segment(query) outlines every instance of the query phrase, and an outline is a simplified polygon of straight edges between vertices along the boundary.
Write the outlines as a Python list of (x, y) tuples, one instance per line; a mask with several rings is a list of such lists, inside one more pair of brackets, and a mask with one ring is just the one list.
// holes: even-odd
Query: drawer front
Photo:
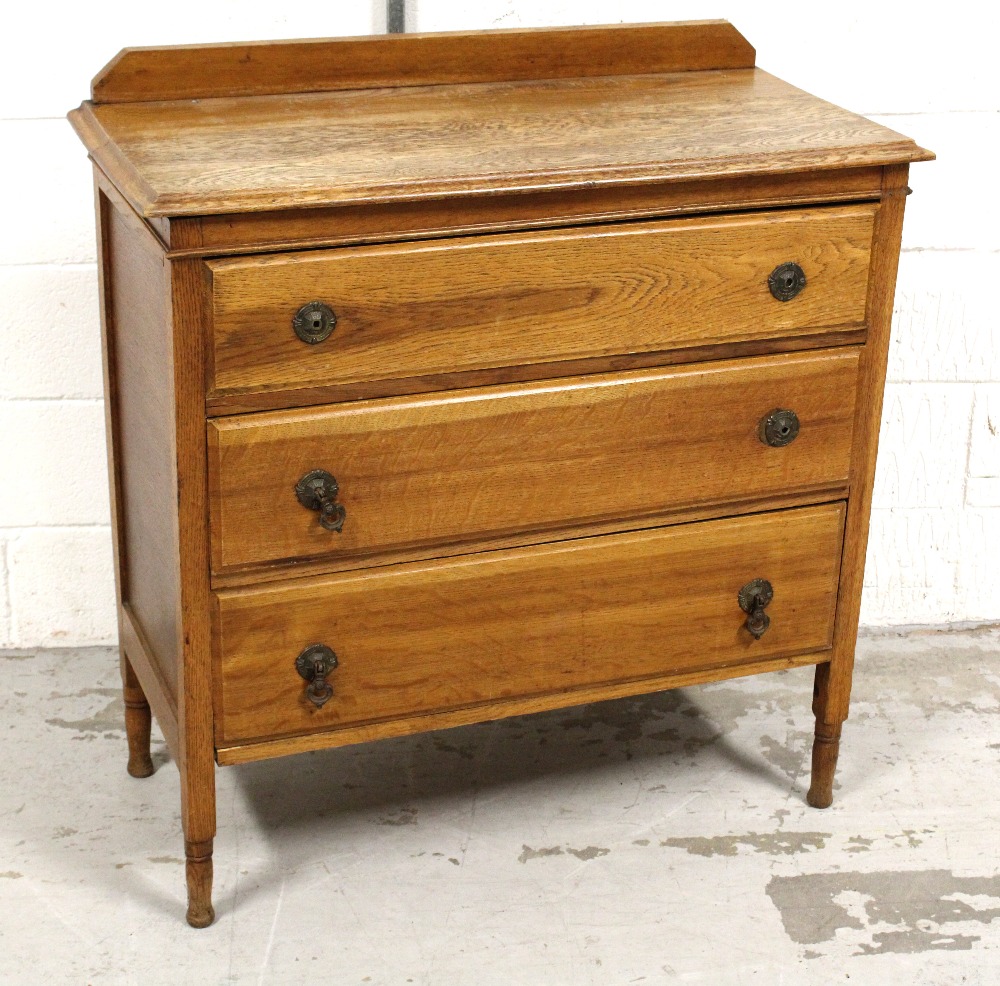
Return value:
[[(831, 504), (471, 556), (283, 584), (276, 587), (226, 591), (217, 594), (216, 635), (222, 691), (218, 741), (228, 743), (311, 732), (527, 696), (538, 696), (581, 688), (823, 651), (832, 644), (844, 515), (843, 503)], [(333, 649), (339, 664), (328, 676), (334, 695), (319, 708), (309, 698), (295, 658), (317, 642)], [(741, 588), (755, 579), (767, 579), (773, 587), (769, 626), (759, 640), (748, 632), (738, 600)]]
[[(445, 374), (460, 371), (785, 337), (863, 324), (875, 205), (862, 205), (484, 237), (210, 261), (213, 289), (214, 396)], [(292, 328), (299, 307), (315, 301), (324, 302), (337, 317), (331, 334), (320, 342), (303, 342)], [(789, 301), (776, 300), (767, 281), (778, 266), (792, 262), (799, 264), (807, 278), (805, 288)]]
[[(516, 534), (557, 531), (587, 524), (635, 520), (693, 506), (829, 487), (847, 481), (850, 460), (859, 350), (851, 349), (704, 364), (678, 369), (599, 375), (540, 385), (458, 391), (443, 397), (367, 401), (312, 410), (219, 418), (209, 423), (213, 566), (219, 572), (261, 563), (328, 556), (367, 559), (389, 552), (485, 542)], [(341, 531), (324, 529), (319, 511), (300, 504), (295, 485), (313, 470), (324, 470), (337, 481), (336, 510), (345, 512)], [(781, 448), (762, 442), (758, 423), (776, 408), (794, 411), (800, 424), (797, 438)]]

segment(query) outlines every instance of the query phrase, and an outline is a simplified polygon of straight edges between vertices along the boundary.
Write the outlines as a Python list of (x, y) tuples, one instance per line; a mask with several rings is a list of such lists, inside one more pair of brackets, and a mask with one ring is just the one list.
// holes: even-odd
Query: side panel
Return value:
[(98, 189), (103, 245), (104, 305), (114, 477), (117, 481), (115, 500), (121, 603), (143, 641), (155, 674), (166, 693), (175, 717), (179, 683), (178, 622), (179, 576), (177, 562), (179, 547), (175, 505), (176, 473), (174, 455), (173, 379), (172, 332), (165, 257), (159, 244), (126, 207)]

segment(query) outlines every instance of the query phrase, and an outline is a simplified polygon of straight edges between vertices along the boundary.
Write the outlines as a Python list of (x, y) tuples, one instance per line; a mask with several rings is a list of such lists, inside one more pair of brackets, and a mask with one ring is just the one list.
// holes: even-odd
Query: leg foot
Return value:
[(188, 896), (187, 921), (190, 926), (197, 928), (206, 928), (214, 922), (215, 914), (211, 899), (213, 877), (212, 840), (200, 843), (186, 842), (186, 873)]
[(154, 768), (150, 755), (151, 711), (141, 686), (127, 657), (122, 653), (122, 674), (125, 709), (125, 722), (129, 755), (127, 770), (130, 775), (137, 778), (144, 778), (153, 774)]
[(821, 809), (830, 807), (833, 800), (833, 783), (838, 758), (841, 730), (840, 724), (834, 725), (817, 722), (812, 754), (812, 768), (811, 785), (807, 795), (807, 801), (810, 806)]

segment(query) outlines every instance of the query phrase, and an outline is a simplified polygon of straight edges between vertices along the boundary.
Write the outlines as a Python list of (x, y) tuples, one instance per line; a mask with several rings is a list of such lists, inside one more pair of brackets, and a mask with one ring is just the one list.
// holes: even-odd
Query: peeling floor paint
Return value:
[(104, 688), (91, 688), (82, 690), (69, 696), (55, 694), (52, 698), (86, 698), (94, 695), (111, 699), (96, 712), (78, 719), (68, 719), (61, 717), (46, 718), (46, 724), (84, 734), (124, 733), (124, 703), (120, 689)]
[[(1000, 874), (987, 877), (962, 877), (949, 870), (936, 870), (818, 873), (771, 877), (766, 891), (780, 913), (785, 930), (794, 942), (811, 945), (826, 943), (838, 945), (858, 955), (922, 952), (940, 950), (969, 950), (981, 940), (983, 928), (975, 929), (975, 925), (991, 925), (1000, 915)], [(820, 957), (825, 953), (811, 949), (811, 957)]]
[(530, 860), (547, 857), (565, 855), (571, 855), (582, 861), (589, 861), (609, 854), (610, 849), (601, 847), (589, 846), (579, 849), (557, 846), (534, 849), (524, 844), (517, 861), (524, 864)]
[(761, 737), (760, 744), (762, 753), (766, 760), (793, 780), (807, 767), (803, 757), (803, 751), (811, 750), (812, 735), (811, 731), (796, 731), (779, 740), (767, 735)]
[(805, 669), (217, 770), (219, 822), (215, 859), (217, 925), (199, 934), (183, 923), (184, 873), (177, 771), (154, 727), (155, 775), (142, 781), (127, 777), (117, 654), (112, 649), (46, 652), (0, 663), (0, 733), (5, 740), (0, 766), (0, 982), (139, 982), (165, 986), (201, 982), (311, 986), (324, 978), (386, 986), (621, 986), (633, 982), (719, 986), (828, 986), (833, 983), (921, 986), (996, 986), (1000, 981), (1000, 811), (994, 798), (1000, 743), (1000, 629), (963, 634), (913, 634), (861, 639), (851, 718), (845, 725), (834, 806), (818, 813), (804, 803), (810, 759), (812, 673)]
[(688, 853), (709, 858), (713, 856), (737, 856), (741, 848), (770, 855), (789, 855), (823, 849), (832, 833), (823, 832), (782, 832), (775, 833), (752, 833), (736, 836), (670, 838), (661, 841), (660, 846), (685, 849)]

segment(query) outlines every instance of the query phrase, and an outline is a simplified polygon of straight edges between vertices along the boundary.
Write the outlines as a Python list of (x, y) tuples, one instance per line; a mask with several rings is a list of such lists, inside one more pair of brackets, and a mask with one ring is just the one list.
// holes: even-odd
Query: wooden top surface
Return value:
[[(604, 63), (627, 74), (495, 82), (467, 82), (413, 86), (407, 78), (390, 87), (171, 100), (85, 103), (69, 117), (97, 163), (143, 216), (151, 217), (205, 215), (524, 190), (563, 189), (603, 183), (635, 183), (877, 165), (931, 158), (909, 139), (803, 92), (756, 68), (736, 68), (634, 74), (637, 59), (621, 57)], [(746, 62), (746, 52), (722, 52), (723, 60)], [(552, 75), (551, 66), (536, 65), (538, 75)], [(479, 34), (442, 36), (454, 39), (484, 38)], [(595, 31), (580, 30), (593, 48)], [(157, 76), (149, 91), (160, 93), (163, 85)]]

